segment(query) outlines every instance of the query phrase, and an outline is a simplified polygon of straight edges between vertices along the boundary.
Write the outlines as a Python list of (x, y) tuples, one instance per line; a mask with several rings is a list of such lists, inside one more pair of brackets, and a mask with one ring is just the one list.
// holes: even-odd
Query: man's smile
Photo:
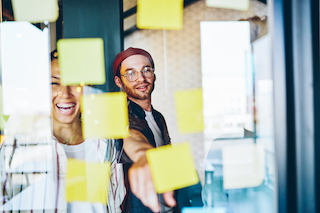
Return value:
[(140, 85), (136, 87), (137, 90), (142, 91), (146, 91), (148, 88), (149, 84), (142, 84), (144, 85)]

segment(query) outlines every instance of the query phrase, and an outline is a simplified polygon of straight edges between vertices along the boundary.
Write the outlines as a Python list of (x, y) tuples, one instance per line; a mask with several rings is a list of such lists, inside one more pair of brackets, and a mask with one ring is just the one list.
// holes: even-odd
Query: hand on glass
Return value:
[[(154, 212), (160, 212), (160, 206), (159, 202), (158, 195), (155, 190), (149, 166), (147, 160), (145, 153), (133, 164), (129, 170), (129, 180), (132, 193), (147, 207), (151, 209)], [(163, 193), (163, 197), (165, 201), (168, 206), (173, 207), (177, 204), (174, 198), (174, 191)]]

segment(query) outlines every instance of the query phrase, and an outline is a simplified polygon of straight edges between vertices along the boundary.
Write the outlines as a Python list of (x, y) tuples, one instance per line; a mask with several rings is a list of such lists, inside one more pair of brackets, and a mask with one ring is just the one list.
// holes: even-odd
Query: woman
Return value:
[[(53, 137), (51, 142), (46, 136), (44, 140), (40, 140), (43, 135), (47, 135), (51, 131), (45, 131), (50, 123), (45, 115), (45, 126), (41, 118), (36, 126), (32, 121), (24, 122), (30, 124), (32, 131), (28, 133), (15, 134), (0, 145), (0, 192), (2, 195), (2, 205), (0, 205), (0, 210), (7, 211), (17, 211), (54, 212), (89, 213), (93, 212), (102, 213), (117, 213), (121, 212), (120, 206), (126, 193), (123, 180), (123, 174), (122, 165), (117, 163), (115, 159), (116, 153), (114, 140), (98, 139), (100, 138), (84, 140), (81, 129), (80, 110), (80, 98), (83, 93), (82, 87), (74, 86), (64, 86), (60, 84), (60, 74), (57, 57), (57, 53), (55, 50), (51, 55), (52, 110)], [(90, 162), (102, 163), (108, 160), (111, 164), (110, 179), (104, 181), (110, 181), (108, 195), (108, 204), (83, 202), (73, 202), (67, 203), (65, 194), (65, 182), (67, 171), (68, 158), (73, 158)], [(27, 119), (34, 116), (16, 116), (18, 121)], [(52, 163), (56, 162), (56, 166)]]
[(65, 205), (65, 182), (67, 158), (71, 158), (93, 162), (102, 163), (106, 160), (112, 163), (111, 168), (111, 173), (109, 189), (108, 202), (107, 207), (100, 203), (77, 202), (67, 203), (67, 212), (121, 212), (120, 207), (121, 204), (125, 195), (125, 188), (123, 184), (123, 174), (122, 165), (117, 163), (115, 159), (116, 153), (114, 140), (107, 140), (99, 138), (95, 139), (88, 139), (84, 140), (81, 127), (80, 110), (80, 98), (83, 93), (82, 87), (78, 86), (64, 86), (60, 84), (60, 74), (57, 56), (57, 52), (53, 51), (51, 54), (51, 73), (52, 95), (53, 134), (57, 156), (58, 170), (58, 202), (57, 206), (63, 208)]

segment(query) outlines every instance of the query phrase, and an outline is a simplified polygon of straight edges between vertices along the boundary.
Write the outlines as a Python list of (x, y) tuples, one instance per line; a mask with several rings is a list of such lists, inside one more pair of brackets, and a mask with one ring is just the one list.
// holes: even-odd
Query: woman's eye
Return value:
[(59, 83), (55, 82), (51, 82), (52, 85), (61, 85)]

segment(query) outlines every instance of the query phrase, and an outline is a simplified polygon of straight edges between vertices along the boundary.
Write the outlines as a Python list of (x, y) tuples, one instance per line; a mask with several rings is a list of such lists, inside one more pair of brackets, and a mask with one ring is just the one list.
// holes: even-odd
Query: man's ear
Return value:
[(115, 76), (114, 79), (116, 85), (120, 88), (122, 88), (122, 84), (121, 79), (117, 76)]

